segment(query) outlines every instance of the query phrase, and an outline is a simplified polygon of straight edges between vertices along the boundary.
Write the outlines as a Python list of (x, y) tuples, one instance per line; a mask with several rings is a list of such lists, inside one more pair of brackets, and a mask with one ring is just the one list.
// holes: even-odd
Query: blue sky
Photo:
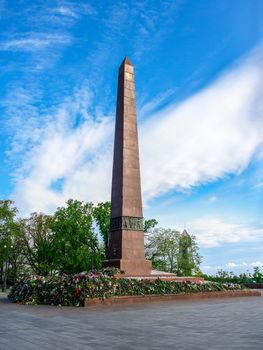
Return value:
[(0, 1), (0, 96), (1, 128), (0, 151), (0, 197), (14, 199), (22, 216), (34, 211), (52, 212), (69, 198), (95, 202), (109, 199), (111, 176), (114, 121), (118, 67), (126, 54), (135, 65), (136, 88), (144, 209), (145, 218), (155, 217), (162, 227), (186, 228), (197, 236), (203, 258), (202, 270), (212, 273), (221, 268), (238, 272), (249, 270), (254, 266), (263, 266), (263, 102), (262, 98), (263, 80), (263, 2), (259, 0), (230, 0), (80, 1)]

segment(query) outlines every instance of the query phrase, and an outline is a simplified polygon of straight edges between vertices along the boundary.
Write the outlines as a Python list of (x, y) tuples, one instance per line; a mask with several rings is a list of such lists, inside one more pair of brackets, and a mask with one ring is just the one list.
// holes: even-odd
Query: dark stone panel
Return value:
[(122, 229), (128, 230), (143, 231), (144, 228), (143, 219), (142, 217), (126, 217), (122, 216), (124, 217), (111, 218), (110, 223), (110, 231), (112, 231)]

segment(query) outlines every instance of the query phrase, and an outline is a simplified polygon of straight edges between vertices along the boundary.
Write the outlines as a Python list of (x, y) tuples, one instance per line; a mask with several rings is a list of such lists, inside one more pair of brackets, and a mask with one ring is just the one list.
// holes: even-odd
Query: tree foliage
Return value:
[(18, 211), (11, 200), (0, 201), (0, 265), (1, 279), (0, 283), (6, 282), (7, 278), (11, 282), (16, 280), (18, 276), (24, 273), (36, 273), (44, 276), (48, 275), (65, 273), (77, 273), (100, 267), (102, 261), (105, 257), (104, 249), (99, 242), (95, 228), (96, 223), (105, 242), (109, 229), (109, 215), (110, 205), (108, 202), (104, 203), (99, 203), (96, 207), (91, 203), (85, 203), (74, 200), (69, 200), (65, 207), (61, 207), (57, 209), (53, 216), (40, 213), (32, 213), (28, 218), (18, 219), (16, 216)]
[[(78, 273), (101, 267), (102, 262), (107, 256), (110, 225), (110, 202), (102, 202), (95, 205), (70, 199), (64, 207), (57, 208), (53, 215), (46, 215), (42, 213), (32, 213), (28, 218), (17, 219), (17, 210), (11, 200), (0, 201), (0, 258), (2, 282), (7, 279), (7, 272), (10, 280), (16, 280), (21, 273), (34, 273), (45, 276), (54, 274), (73, 273)], [(183, 237), (178, 231), (170, 229), (155, 229), (158, 222), (154, 219), (144, 220), (144, 230), (147, 236), (146, 245), (146, 254), (152, 260), (154, 268), (179, 274), (190, 275), (197, 271), (200, 262), (200, 258), (194, 236)], [(103, 242), (102, 246), (99, 241), (98, 230)]]
[(16, 249), (18, 249), (17, 244), (17, 235), (19, 227), (15, 219), (18, 211), (16, 207), (14, 206), (14, 202), (10, 200), (0, 200), (0, 262), (1, 282), (3, 286), (3, 290), (6, 286), (10, 266), (13, 266), (12, 273), (16, 275), (17, 273), (16, 268), (17, 264), (17, 258)]
[(14, 206), (14, 202), (10, 200), (0, 200), (0, 237), (1, 243), (6, 244), (8, 244), (11, 237), (12, 237), (12, 233), (15, 228), (15, 217), (18, 211), (16, 207)]
[(22, 249), (22, 253), (26, 259), (27, 263), (31, 268), (33, 272), (44, 276), (48, 274), (54, 266), (54, 258), (52, 254), (53, 242), (53, 233), (51, 229), (52, 217), (47, 215), (42, 214), (32, 213), (29, 218), (20, 220), (20, 241)]
[(158, 221), (155, 219), (148, 219), (144, 220), (144, 232), (146, 233), (153, 229), (154, 229), (154, 227), (158, 225)]
[(57, 208), (50, 226), (54, 235), (52, 245), (52, 251), (55, 265), (57, 270), (61, 273), (75, 273), (99, 267), (101, 263), (101, 250), (99, 246), (98, 238), (94, 231), (93, 224), (93, 204), (80, 202), (80, 201), (71, 199), (67, 203), (66, 207)]
[(254, 267), (253, 269), (253, 273), (248, 273), (250, 272), (244, 273), (240, 273), (242, 274), (237, 275), (232, 272), (225, 271), (221, 269), (217, 271), (216, 275), (210, 275), (202, 274), (202, 278), (203, 277), (207, 280), (213, 281), (215, 282), (230, 283), (251, 284), (258, 283), (262, 284), (263, 282), (263, 271), (262, 269), (261, 271), (259, 267)]
[(185, 231), (180, 235), (179, 240), (179, 254), (177, 264), (178, 264), (177, 269), (177, 271), (178, 275), (187, 276), (191, 276), (192, 274), (196, 274), (200, 273), (200, 271), (199, 267), (201, 263), (201, 257), (199, 254), (199, 249), (194, 235), (190, 235)]
[(102, 202), (97, 204), (97, 206), (95, 206), (93, 210), (93, 214), (95, 221), (98, 226), (103, 240), (105, 252), (105, 255), (107, 258), (108, 254), (108, 245), (110, 226), (110, 202)]
[(153, 267), (156, 269), (169, 272), (173, 272), (179, 275), (186, 275), (190, 276), (198, 271), (201, 260), (196, 242), (194, 236), (184, 237), (179, 231), (172, 229), (157, 228), (153, 230), (147, 235), (146, 246), (146, 256), (152, 260)]

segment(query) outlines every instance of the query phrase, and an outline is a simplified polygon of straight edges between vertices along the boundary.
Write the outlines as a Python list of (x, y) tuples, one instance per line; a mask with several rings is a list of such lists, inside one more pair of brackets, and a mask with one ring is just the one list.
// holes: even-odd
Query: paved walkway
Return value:
[(62, 308), (49, 306), (27, 306), (12, 304), (7, 301), (3, 293), (0, 297), (0, 350), (9, 350), (54, 349), (61, 350), (118, 349), (122, 350), (137, 349), (181, 349), (201, 350), (212, 349), (240, 349), (263, 350), (263, 297), (238, 298), (215, 300), (189, 301), (176, 301), (128, 306), (103, 307), (92, 309), (66, 307)]

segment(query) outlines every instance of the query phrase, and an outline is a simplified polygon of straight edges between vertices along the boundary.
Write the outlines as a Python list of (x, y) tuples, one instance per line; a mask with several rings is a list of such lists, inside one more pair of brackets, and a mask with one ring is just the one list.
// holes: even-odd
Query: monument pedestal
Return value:
[(133, 219), (135, 218), (126, 218), (118, 221), (118, 225), (122, 227), (121, 229), (115, 229), (116, 221), (112, 220), (112, 228), (110, 236), (109, 245), (108, 260), (104, 261), (103, 266), (106, 267), (114, 266), (127, 274), (140, 275), (151, 274), (152, 266), (151, 261), (145, 259), (144, 244), (144, 232), (141, 230), (142, 226), (142, 222), (139, 218)]
[(105, 260), (103, 264), (105, 268), (106, 267), (113, 267), (113, 266), (121, 270), (121, 271), (125, 271), (125, 275), (133, 275), (138, 276), (143, 275), (147, 275), (151, 274), (152, 266), (152, 265), (151, 261), (145, 259), (137, 260), (139, 259), (134, 260), (116, 259), (113, 259), (109, 260)]

